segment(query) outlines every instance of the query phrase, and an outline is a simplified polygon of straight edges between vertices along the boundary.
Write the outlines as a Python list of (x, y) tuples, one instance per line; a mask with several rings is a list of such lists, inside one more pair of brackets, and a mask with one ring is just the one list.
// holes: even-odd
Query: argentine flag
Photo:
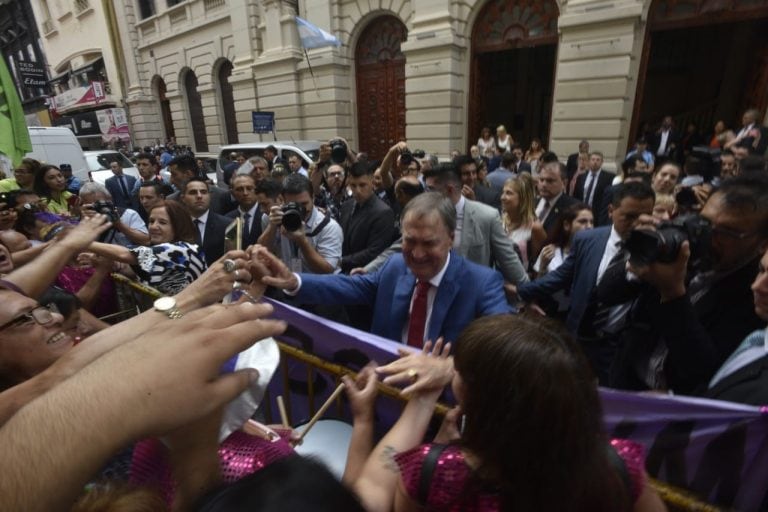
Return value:
[(331, 34), (303, 19), (297, 16), (295, 19), (302, 46), (307, 49), (319, 48), (329, 46), (341, 46), (340, 40)]

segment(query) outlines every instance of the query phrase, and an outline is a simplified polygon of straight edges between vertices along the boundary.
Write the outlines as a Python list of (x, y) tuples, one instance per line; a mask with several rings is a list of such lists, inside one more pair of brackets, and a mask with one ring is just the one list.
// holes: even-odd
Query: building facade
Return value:
[(113, 2), (98, 0), (30, 0), (41, 35), (42, 45), (46, 56), (50, 80), (51, 96), (48, 102), (53, 124), (71, 127), (84, 149), (97, 149), (131, 143), (127, 115), (123, 103), (124, 94), (122, 74), (124, 67), (118, 32), (114, 27)]
[(33, 12), (29, 0), (14, 1), (4, 0), (0, 2), (0, 51), (13, 78), (29, 125), (45, 125), (50, 124), (47, 105), (47, 100), (50, 93), (49, 78), (44, 53), (39, 46), (39, 36)]
[[(768, 102), (768, 45), (764, 36), (768, 14), (768, 1), (706, 0), (344, 0), (127, 0), (114, 3), (125, 65), (125, 98), (136, 144), (145, 145), (170, 136), (198, 151), (214, 151), (223, 144), (268, 138), (252, 133), (251, 112), (274, 111), (278, 139), (325, 139), (340, 134), (354, 147), (380, 158), (388, 147), (404, 137), (411, 146), (446, 157), (453, 149), (465, 150), (477, 140), (481, 127), (502, 124), (525, 147), (535, 136), (564, 158), (585, 137), (612, 162), (622, 158), (636, 136), (653, 129), (663, 115), (673, 115), (681, 127), (693, 122), (706, 134), (718, 118), (737, 128), (742, 110), (753, 105), (765, 113)], [(342, 46), (302, 51), (294, 20), (296, 14), (340, 38)]]

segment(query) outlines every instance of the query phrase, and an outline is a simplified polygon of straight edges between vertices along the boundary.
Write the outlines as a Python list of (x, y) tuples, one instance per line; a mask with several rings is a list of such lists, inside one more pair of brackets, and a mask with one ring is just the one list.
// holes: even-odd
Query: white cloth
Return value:
[(462, 195), (459, 201), (455, 206), (457, 216), (456, 219), (456, 229), (454, 235), (453, 248), (458, 249), (461, 244), (463, 225), (464, 213), (465, 202), (466, 203), (464, 196)]
[[(427, 313), (425, 321), (425, 327), (424, 331), (425, 341), (428, 334), (428, 328), (431, 318), (432, 310), (437, 291), (447, 269), (450, 261), (450, 252), (447, 257), (444, 265), (439, 273), (429, 280), (431, 286), (427, 295)], [(416, 294), (416, 288), (414, 288), (411, 299), (409, 309), (409, 322), (404, 325), (401, 335), (401, 339), (403, 343), (408, 344), (408, 335), (410, 316), (413, 306), (414, 299)], [(434, 342), (435, 340), (430, 340)]]
[[(556, 247), (552, 258), (547, 267), (547, 272), (551, 272), (555, 270), (562, 264), (565, 259), (566, 255), (563, 254), (562, 248)], [(536, 273), (541, 272), (541, 268), (542, 258), (540, 254), (537, 260), (534, 265), (533, 269)]]

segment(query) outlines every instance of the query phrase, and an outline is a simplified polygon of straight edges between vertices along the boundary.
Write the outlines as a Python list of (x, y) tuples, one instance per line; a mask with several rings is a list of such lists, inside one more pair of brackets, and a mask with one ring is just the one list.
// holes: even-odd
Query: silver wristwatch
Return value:
[(176, 299), (168, 296), (164, 296), (159, 298), (154, 301), (153, 305), (155, 310), (166, 315), (169, 319), (179, 319), (183, 317), (183, 315), (179, 309), (178, 310)]

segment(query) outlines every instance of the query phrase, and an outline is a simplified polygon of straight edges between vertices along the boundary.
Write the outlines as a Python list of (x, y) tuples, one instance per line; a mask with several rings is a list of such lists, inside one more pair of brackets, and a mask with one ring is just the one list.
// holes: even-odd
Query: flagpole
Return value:
[(319, 99), (321, 97), (320, 96), (316, 80), (310, 61), (306, 48), (303, 47), (303, 49), (311, 76), (313, 81), (314, 89)]

